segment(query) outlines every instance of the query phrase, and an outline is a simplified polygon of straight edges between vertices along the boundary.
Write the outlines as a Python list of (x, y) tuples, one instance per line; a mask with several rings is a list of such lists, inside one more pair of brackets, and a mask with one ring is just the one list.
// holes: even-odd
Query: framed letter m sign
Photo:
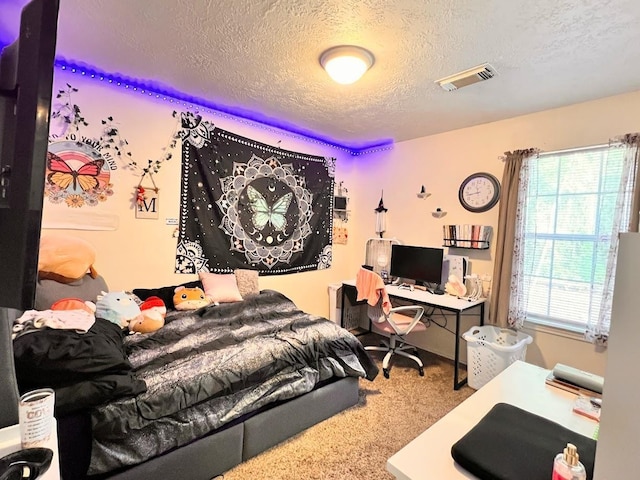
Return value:
[(144, 198), (140, 198), (136, 205), (136, 218), (141, 219), (159, 219), (159, 193), (151, 189), (146, 189), (144, 193)]

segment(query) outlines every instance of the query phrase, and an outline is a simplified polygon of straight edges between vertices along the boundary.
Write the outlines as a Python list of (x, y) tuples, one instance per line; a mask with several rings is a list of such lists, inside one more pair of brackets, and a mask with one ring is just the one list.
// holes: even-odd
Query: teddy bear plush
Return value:
[(198, 287), (189, 288), (182, 286), (178, 286), (175, 290), (173, 298), (174, 306), (176, 310), (194, 310), (208, 305), (212, 303), (210, 298), (206, 296), (203, 290)]
[(128, 327), (130, 323), (138, 320), (142, 315), (140, 308), (131, 296), (124, 292), (103, 292), (97, 297), (95, 317), (111, 321), (122, 328)]

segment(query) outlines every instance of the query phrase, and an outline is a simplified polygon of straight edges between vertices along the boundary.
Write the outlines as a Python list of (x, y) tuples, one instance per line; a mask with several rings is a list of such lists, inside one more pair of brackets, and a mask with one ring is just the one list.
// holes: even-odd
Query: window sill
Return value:
[(545, 322), (537, 320), (536, 321), (530, 320), (526, 320), (523, 329), (533, 332), (539, 332), (551, 335), (559, 336), (577, 341), (581, 341), (587, 343), (592, 343), (585, 339), (583, 331), (578, 327), (573, 327), (566, 325), (561, 326), (554, 322)]

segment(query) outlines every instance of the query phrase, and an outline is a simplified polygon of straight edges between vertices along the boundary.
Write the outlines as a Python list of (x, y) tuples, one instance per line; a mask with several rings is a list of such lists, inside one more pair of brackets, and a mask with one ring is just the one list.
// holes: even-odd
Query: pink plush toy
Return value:
[(64, 298), (57, 301), (51, 306), (50, 310), (83, 310), (94, 315), (96, 310), (96, 304), (90, 301), (84, 301), (80, 299), (76, 298)]

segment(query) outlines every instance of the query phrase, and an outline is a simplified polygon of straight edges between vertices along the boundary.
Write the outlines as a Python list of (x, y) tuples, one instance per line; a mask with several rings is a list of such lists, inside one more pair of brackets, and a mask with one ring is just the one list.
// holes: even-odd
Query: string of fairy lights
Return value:
[(196, 110), (200, 113), (206, 113), (262, 129), (280, 135), (284, 135), (309, 142), (331, 147), (348, 153), (354, 156), (359, 156), (392, 149), (394, 140), (385, 140), (359, 148), (342, 145), (325, 138), (320, 137), (308, 131), (304, 131), (288, 124), (278, 124), (261, 118), (256, 114), (254, 119), (248, 112), (237, 112), (230, 108), (215, 104), (207, 100), (158, 86), (153, 84), (100, 71), (95, 68), (78, 64), (61, 59), (56, 59), (55, 66), (63, 71), (75, 74), (102, 82), (149, 97), (168, 102), (170, 105)]

